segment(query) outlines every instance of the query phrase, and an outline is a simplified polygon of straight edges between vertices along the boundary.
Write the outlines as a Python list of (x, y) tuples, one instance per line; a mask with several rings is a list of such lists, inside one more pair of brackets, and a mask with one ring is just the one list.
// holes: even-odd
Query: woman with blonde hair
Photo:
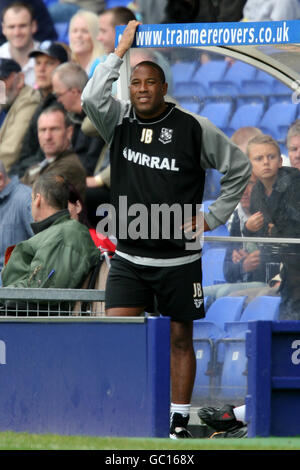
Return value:
[(89, 74), (91, 65), (97, 57), (103, 55), (104, 51), (102, 45), (97, 39), (99, 26), (98, 17), (95, 13), (87, 10), (80, 10), (70, 19), (69, 30), (69, 43), (72, 54), (72, 60), (80, 64), (83, 69)]

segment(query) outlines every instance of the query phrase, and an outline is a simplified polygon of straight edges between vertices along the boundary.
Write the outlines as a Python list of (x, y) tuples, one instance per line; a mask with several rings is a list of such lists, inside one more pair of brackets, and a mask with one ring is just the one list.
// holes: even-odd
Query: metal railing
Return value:
[(62, 289), (40, 288), (20, 288), (0, 287), (0, 317), (76, 317), (101, 316), (105, 316), (105, 308), (104, 299), (105, 293), (103, 290), (91, 289)]

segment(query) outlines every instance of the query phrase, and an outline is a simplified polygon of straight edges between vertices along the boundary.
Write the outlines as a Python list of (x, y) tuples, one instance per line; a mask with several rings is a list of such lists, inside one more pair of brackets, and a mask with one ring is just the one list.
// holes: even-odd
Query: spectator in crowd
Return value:
[[(39, 42), (43, 42), (44, 40), (48, 40), (55, 41), (57, 38), (57, 33), (51, 17), (44, 1), (42, 0), (22, 0), (22, 3), (28, 4), (34, 11), (34, 17), (37, 23), (37, 30), (34, 34), (34, 39)], [(15, 2), (17, 0), (0, 0), (0, 12)], [(0, 23), (0, 46), (4, 43), (6, 39), (2, 32), (2, 26)]]
[(92, 227), (89, 221), (88, 216), (86, 205), (85, 203), (76, 189), (73, 185), (69, 184), (69, 199), (68, 208), (71, 217), (86, 225), (89, 229), (90, 234), (96, 246), (100, 249), (102, 253), (108, 253), (110, 257), (112, 256), (115, 251), (115, 242), (109, 238), (96, 231), (96, 229)]
[(263, 3), (259, 0), (247, 0), (243, 10), (243, 19), (247, 21), (272, 21), (289, 20), (300, 19), (300, 5), (298, 0), (285, 0), (284, 2), (281, 0), (265, 0)]
[[(249, 142), (247, 151), (253, 168), (253, 172), (259, 180), (252, 190), (250, 209), (251, 216), (245, 224), (243, 232), (246, 236), (292, 238), (300, 238), (300, 198), (299, 194), (300, 180), (300, 174), (298, 168), (288, 167), (282, 167), (282, 161), (279, 147), (276, 141), (269, 136), (262, 135), (254, 138)], [(299, 252), (297, 245), (288, 244), (280, 246), (280, 252), (275, 245), (274, 253), (271, 245), (270, 249), (273, 262), (281, 262), (283, 266), (280, 270), (281, 283), (280, 288), (281, 302), (280, 306), (281, 314), (281, 319), (292, 319), (299, 320), (300, 305), (299, 282), (300, 278), (299, 269)]]
[(58, 42), (44, 41), (37, 49), (29, 53), (29, 57), (34, 58), (35, 62), (35, 86), (40, 92), (43, 98), (47, 97), (52, 91), (52, 73), (57, 66), (68, 61), (69, 60), (68, 53), (66, 49), (62, 44)]
[(34, 49), (38, 47), (39, 43), (32, 38), (37, 29), (37, 24), (34, 16), (34, 12), (30, 4), (17, 1), (6, 7), (2, 13), (2, 30), (7, 40), (0, 48), (0, 57), (14, 59), (20, 66), (24, 74), (26, 84), (33, 87), (35, 83), (34, 60), (27, 55)]
[(4, 265), (4, 256), (7, 248), (31, 237), (33, 234), (31, 226), (32, 219), (31, 208), (31, 188), (21, 183), (16, 175), (10, 179), (1, 160), (0, 162), (0, 227), (1, 225), (0, 234), (0, 272)]
[[(98, 64), (106, 59), (108, 54), (112, 53), (115, 48), (115, 30), (116, 26), (127, 25), (129, 21), (136, 19), (134, 12), (129, 8), (121, 6), (107, 9), (99, 16), (99, 29), (98, 40), (103, 46), (105, 53), (100, 57), (96, 59), (92, 65), (89, 76), (92, 76), (95, 69)], [(147, 55), (148, 59), (158, 63), (165, 71), (170, 93), (172, 92), (172, 76), (168, 62), (160, 52), (153, 50), (137, 50), (134, 49), (130, 51), (130, 63), (131, 67), (135, 66), (138, 60), (146, 60), (145, 55)], [(113, 88), (113, 93), (116, 93), (116, 87)]]
[[(134, 20), (135, 18), (133, 11), (126, 7), (120, 6), (107, 9), (99, 15), (99, 32), (97, 37), (98, 41), (102, 44), (104, 50), (104, 54), (98, 60), (94, 65), (94, 68), (100, 61), (103, 62), (106, 58), (108, 54), (114, 51), (115, 47), (115, 27), (121, 25), (126, 25), (130, 20)], [(91, 74), (94, 72), (91, 70)]]
[(91, 11), (79, 10), (71, 19), (69, 26), (69, 43), (72, 54), (72, 60), (76, 62), (89, 74), (94, 61), (104, 53), (103, 47), (97, 38), (98, 32), (98, 16)]
[(104, 143), (103, 139), (98, 134), (94, 137), (87, 136), (82, 130), (84, 120), (88, 120), (81, 106), (81, 94), (87, 82), (88, 78), (86, 73), (80, 65), (72, 62), (63, 64), (56, 68), (52, 76), (52, 81), (53, 91), (58, 101), (62, 104), (74, 123), (74, 129), (72, 139), (72, 146), (82, 163), (88, 176), (93, 175), (95, 168), (100, 156)]
[(196, 0), (168, 0), (165, 7), (165, 16), (163, 22), (166, 23), (190, 23), (213, 22), (240, 21), (243, 16), (243, 8), (247, 0), (222, 0), (218, 1)]
[(136, 0), (137, 7), (137, 11), (138, 11), (141, 17), (141, 21), (145, 24), (158, 24), (163, 22), (165, 18), (165, 8), (167, 4), (167, 0)]
[(19, 160), (12, 166), (10, 174), (18, 174), (20, 178), (23, 176), (27, 168), (37, 162), (42, 161), (44, 157), (39, 146), (37, 131), (37, 121), (39, 116), (43, 110), (52, 104), (55, 103), (56, 99), (52, 92), (52, 73), (57, 66), (68, 61), (68, 55), (63, 45), (56, 42), (45, 41), (35, 50), (30, 53), (30, 56), (34, 58), (35, 64), (36, 87), (41, 95), (41, 102), (37, 108), (30, 121), (28, 129), (23, 140)]
[(41, 100), (40, 93), (24, 83), (24, 75), (19, 64), (11, 59), (4, 58), (0, 60), (0, 80), (4, 81), (6, 88), (6, 101), (7, 113), (0, 129), (0, 158), (5, 166), (6, 170), (9, 172), (13, 164), (19, 159), (24, 136), (29, 126), (30, 121)]
[(38, 119), (38, 137), (40, 146), (44, 153), (45, 157), (43, 161), (28, 168), (22, 180), (27, 185), (32, 186), (36, 180), (40, 175), (51, 171), (62, 175), (72, 184), (73, 184), (80, 194), (83, 200), (85, 196), (86, 178), (86, 172), (77, 155), (71, 147), (71, 140), (73, 131), (73, 127), (63, 107), (58, 103), (44, 110), (40, 115)]
[[(253, 172), (259, 180), (252, 192), (250, 207), (255, 218), (248, 228), (247, 235), (253, 234), (259, 236), (299, 237), (300, 233), (300, 198), (299, 193), (300, 179), (295, 162), (295, 168), (283, 167), (279, 147), (276, 141), (269, 136), (259, 135), (248, 141), (247, 152), (253, 166)], [(299, 267), (299, 255), (297, 245), (287, 245), (280, 248), (283, 267), (280, 272), (282, 279), (279, 289), (279, 295), (281, 295), (280, 320), (300, 320), (299, 284), (300, 280)], [(202, 421), (215, 431), (217, 437), (247, 437), (247, 428), (245, 415), (246, 409), (245, 404), (237, 407), (226, 403), (222, 408), (208, 407), (198, 409), (198, 415)], [(288, 131), (287, 142), (292, 148), (292, 159), (297, 155), (297, 140), (292, 140), (299, 130), (299, 123), (295, 122)]]
[[(56, 69), (52, 78), (53, 88), (58, 100), (69, 113), (75, 113), (77, 122), (75, 126), (72, 142), (73, 147), (86, 170), (87, 176), (86, 200), (85, 201), (89, 220), (94, 228), (99, 220), (96, 215), (97, 208), (101, 203), (109, 202), (110, 198), (110, 175), (109, 154), (103, 140), (86, 116), (81, 106), (81, 94), (83, 89), (87, 82), (88, 78), (84, 70), (77, 64), (69, 63), (61, 66)], [(87, 135), (84, 130), (92, 126), (93, 132), (91, 136)]]
[(286, 141), (288, 152), (288, 158), (289, 156), (291, 166), (300, 170), (300, 119), (297, 119), (290, 127), (288, 131)]
[(86, 226), (70, 218), (68, 208), (69, 190), (67, 181), (60, 175), (49, 172), (40, 176), (33, 185), (32, 194), (32, 214), (34, 221), (32, 228), (35, 235), (29, 239), (17, 244), (1, 273), (3, 287), (48, 288), (79, 288), (90, 271), (99, 261), (99, 252), (92, 239)]
[[(201, 204), (204, 181), (204, 170), (208, 167), (216, 167), (225, 174), (222, 179), (222, 198), (218, 199), (199, 227), (196, 214), (182, 226), (184, 237), (195, 228), (194, 237), (225, 222), (233, 211), (246, 186), (251, 173), (251, 166), (246, 156), (208, 121), (185, 112), (171, 103), (164, 102), (167, 88), (163, 71), (156, 63), (142, 62), (132, 72), (130, 83), (130, 102), (116, 100), (111, 94), (112, 84), (118, 77), (123, 58), (132, 44), (139, 22), (130, 20), (114, 53), (109, 55), (105, 63), (98, 66), (83, 92), (83, 107), (101, 134), (110, 145), (111, 159), (111, 192), (117, 220), (121, 215), (121, 226), (125, 222), (127, 237), (118, 237), (117, 254), (113, 257), (106, 291), (106, 315), (111, 316), (139, 316), (153, 301), (153, 295), (157, 296), (160, 314), (171, 316), (171, 367), (172, 395), (170, 437), (175, 439), (192, 437), (187, 429), (196, 365), (192, 337), (193, 319), (204, 317), (203, 298), (201, 285), (200, 242), (195, 250), (187, 250), (184, 238), (175, 241), (173, 235), (163, 237), (163, 228), (156, 218), (149, 215), (149, 226), (159, 226), (160, 234), (157, 239), (131, 236), (128, 230), (127, 212), (119, 204), (119, 195), (126, 195), (128, 207), (139, 202), (148, 208), (162, 202), (194, 205), (198, 199)], [(139, 154), (146, 158), (132, 161), (133, 154)], [(171, 168), (171, 156), (176, 165)], [(193, 253), (195, 257), (193, 263), (190, 257)], [(164, 169), (158, 162), (164, 162)]]
[[(264, 266), (261, 265), (261, 257), (260, 250), (256, 248), (249, 251), (249, 246), (246, 242), (242, 248), (229, 246), (226, 251), (224, 262), (224, 276), (227, 282), (235, 283), (236, 282), (250, 282), (255, 280), (258, 281), (265, 282), (266, 275)], [(241, 237), (243, 227), (246, 221), (250, 216), (249, 210), (250, 206), (250, 199), (252, 190), (257, 180), (256, 176), (252, 175), (244, 192), (240, 202), (236, 210), (235, 210), (230, 232), (230, 236)]]
[[(265, 264), (262, 260), (261, 249), (257, 247), (254, 243), (234, 244), (230, 242), (227, 246), (223, 267), (226, 283), (209, 286), (203, 286), (204, 294), (207, 298), (207, 305), (210, 305), (216, 298), (231, 295), (241, 295), (248, 296), (247, 302), (251, 301), (253, 297), (268, 292), (275, 292), (266, 283), (266, 268)], [(243, 228), (246, 221), (250, 216), (250, 201), (252, 190), (257, 180), (256, 176), (252, 174), (240, 201), (228, 222), (228, 227), (230, 236), (241, 237)], [(249, 126), (239, 128), (232, 136), (231, 139), (245, 154), (248, 142), (257, 135), (262, 135), (261, 130), (255, 127)]]
[(48, 8), (50, 14), (55, 24), (56, 23), (68, 23), (74, 14), (75, 16), (79, 9), (89, 10), (99, 15), (106, 7), (106, 0), (59, 0), (59, 1), (52, 3)]

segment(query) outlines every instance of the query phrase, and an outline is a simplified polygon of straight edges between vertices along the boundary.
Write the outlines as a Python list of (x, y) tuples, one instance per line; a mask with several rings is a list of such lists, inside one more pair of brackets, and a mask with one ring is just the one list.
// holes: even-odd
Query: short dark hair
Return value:
[(73, 124), (69, 116), (69, 115), (61, 103), (57, 102), (56, 102), (43, 109), (42, 112), (40, 114), (38, 119), (39, 119), (41, 115), (48, 114), (50, 114), (54, 112), (60, 112), (63, 114), (64, 118), (65, 126), (66, 128), (72, 125), (74, 125)]
[(68, 209), (69, 193), (69, 185), (67, 180), (62, 176), (50, 171), (51, 172), (46, 172), (40, 175), (33, 185), (32, 191), (34, 195), (41, 194), (49, 205), (54, 208), (58, 210)]
[(136, 17), (132, 10), (126, 7), (122, 6), (117, 6), (115, 7), (109, 8), (103, 11), (101, 14), (112, 13), (113, 17), (113, 24), (114, 26), (121, 25), (127, 25), (129, 21), (134, 20), (136, 20)]
[(7, 7), (4, 7), (1, 13), (1, 21), (3, 22), (4, 17), (7, 11), (11, 9), (17, 10), (18, 11), (22, 9), (26, 9), (29, 13), (33, 22), (34, 18), (35, 20), (35, 11), (31, 4), (26, 2), (19, 1), (15, 1), (5, 6)]
[(140, 62), (133, 67), (131, 74), (132, 75), (136, 68), (140, 66), (146, 66), (151, 67), (157, 70), (158, 72), (162, 83), (165, 83), (166, 81), (165, 73), (164, 72), (162, 68), (156, 63), (151, 61), (146, 60), (141, 62)]
[(85, 225), (89, 228), (91, 228), (90, 222), (89, 222), (87, 213), (87, 209), (80, 193), (76, 187), (71, 183), (69, 181), (68, 185), (69, 189), (69, 202), (73, 204), (75, 204), (78, 200), (82, 208), (81, 212), (78, 215), (78, 221)]

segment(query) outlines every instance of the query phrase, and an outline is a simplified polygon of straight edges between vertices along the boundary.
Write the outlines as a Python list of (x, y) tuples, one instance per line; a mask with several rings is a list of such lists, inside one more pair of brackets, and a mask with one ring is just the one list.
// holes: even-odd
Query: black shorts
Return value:
[(155, 267), (135, 264), (117, 255), (112, 258), (106, 288), (106, 309), (110, 308), (127, 307), (143, 307), (149, 313), (153, 313), (154, 299), (156, 299), (158, 313), (162, 315), (171, 317), (172, 320), (184, 322), (199, 319), (205, 317), (203, 301), (202, 280), (201, 258), (191, 263), (173, 267)]

